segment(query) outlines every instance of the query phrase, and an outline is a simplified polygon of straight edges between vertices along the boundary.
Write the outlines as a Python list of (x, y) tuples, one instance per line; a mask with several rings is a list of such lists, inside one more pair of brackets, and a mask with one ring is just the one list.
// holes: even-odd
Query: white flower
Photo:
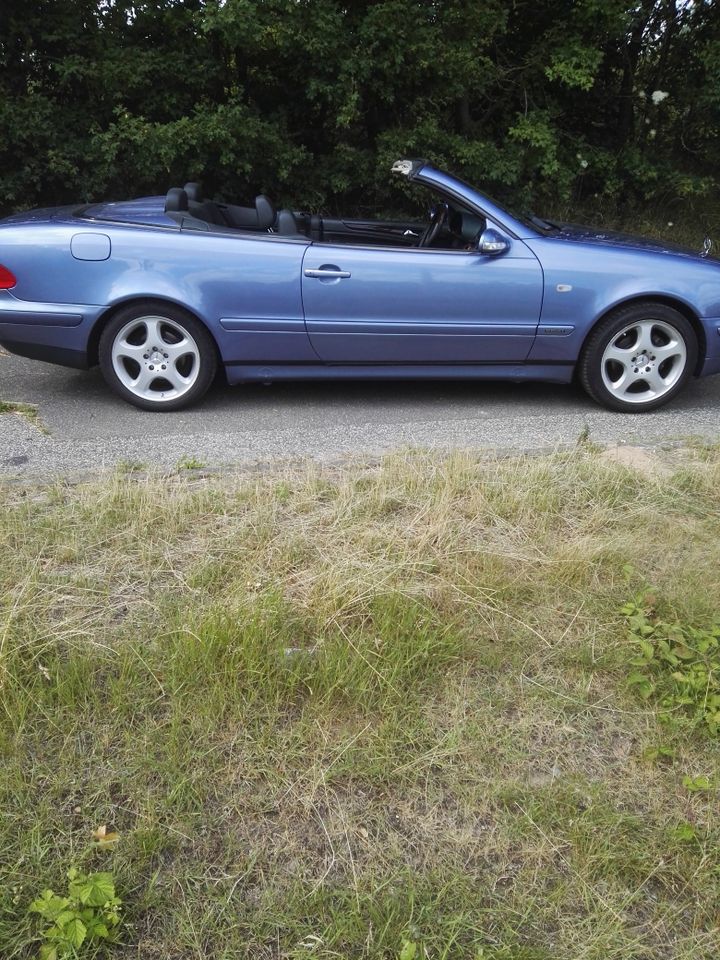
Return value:
[(659, 90), (655, 90), (651, 97), (653, 104), (657, 105), (663, 101), (669, 96), (669, 92)]
[(582, 169), (584, 169), (588, 167), (588, 162), (585, 158), (580, 160), (580, 165)]
[(668, 221), (667, 225), (668, 227), (672, 227), (674, 226), (674, 222), (670, 221)]
[(653, 128), (648, 131), (648, 136), (650, 139), (654, 139), (656, 135), (656, 129)]

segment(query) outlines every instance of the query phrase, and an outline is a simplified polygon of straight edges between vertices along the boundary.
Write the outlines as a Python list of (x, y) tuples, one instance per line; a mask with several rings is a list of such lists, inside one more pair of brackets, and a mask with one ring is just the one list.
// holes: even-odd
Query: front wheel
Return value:
[(127, 401), (142, 409), (156, 411), (169, 411), (184, 408), (200, 399), (208, 389), (217, 371), (217, 355), (215, 345), (208, 331), (201, 323), (181, 309), (170, 304), (161, 305), (148, 303), (131, 305), (119, 311), (103, 330), (99, 343), (99, 363), (107, 383)]
[(680, 391), (695, 369), (698, 352), (697, 338), (689, 321), (675, 309), (659, 303), (643, 303), (620, 308), (601, 321), (591, 334), (582, 352), (578, 369), (580, 382), (592, 398), (610, 409), (634, 413), (646, 412), (664, 405)]

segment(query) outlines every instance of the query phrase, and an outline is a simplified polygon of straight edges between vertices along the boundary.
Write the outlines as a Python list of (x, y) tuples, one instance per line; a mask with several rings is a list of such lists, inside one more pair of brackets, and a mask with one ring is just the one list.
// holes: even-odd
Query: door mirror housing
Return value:
[(478, 239), (477, 247), (479, 252), (484, 255), (491, 256), (496, 256), (504, 253), (510, 249), (510, 243), (500, 232), (493, 228), (489, 227), (482, 231)]

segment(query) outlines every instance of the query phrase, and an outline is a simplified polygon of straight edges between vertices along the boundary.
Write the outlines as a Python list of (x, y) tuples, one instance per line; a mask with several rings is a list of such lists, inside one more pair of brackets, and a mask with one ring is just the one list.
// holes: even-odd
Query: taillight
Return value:
[(16, 278), (13, 273), (4, 266), (0, 265), (0, 289), (8, 289), (13, 288), (16, 284)]

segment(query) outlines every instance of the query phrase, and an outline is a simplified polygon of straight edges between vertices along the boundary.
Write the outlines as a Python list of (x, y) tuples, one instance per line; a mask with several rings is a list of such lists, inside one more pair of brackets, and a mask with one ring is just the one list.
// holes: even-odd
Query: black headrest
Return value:
[(287, 209), (283, 209), (277, 213), (277, 231), (279, 235), (295, 237), (302, 236), (299, 230), (296, 218), (291, 211)]
[(202, 185), (197, 182), (189, 182), (184, 185), (184, 189), (190, 202), (201, 202), (203, 199)]
[(184, 189), (175, 187), (170, 189), (167, 194), (165, 204), (165, 212), (181, 212), (188, 211), (188, 198)]
[(267, 229), (273, 225), (275, 221), (275, 210), (274, 206), (268, 197), (264, 195), (258, 195), (255, 200), (255, 207), (257, 215), (257, 225), (259, 229), (263, 230)]

